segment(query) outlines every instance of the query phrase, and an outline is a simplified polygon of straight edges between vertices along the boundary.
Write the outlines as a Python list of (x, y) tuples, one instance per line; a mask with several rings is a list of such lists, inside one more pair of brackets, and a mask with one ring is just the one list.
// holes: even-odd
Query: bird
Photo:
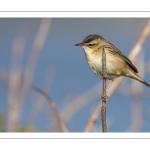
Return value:
[(149, 84), (143, 79), (138, 75), (138, 71), (137, 69), (129, 59), (115, 46), (111, 43), (106, 40), (101, 36), (96, 34), (93, 34), (88, 36), (80, 43), (74, 45), (77, 46), (81, 46), (84, 50), (84, 54), (85, 52), (86, 59), (91, 70), (94, 74), (100, 78), (104, 78), (102, 71), (102, 55), (103, 49), (104, 49), (106, 56), (106, 70), (107, 78), (105, 77), (107, 79), (111, 81), (111, 82), (115, 79), (121, 76), (124, 76), (137, 80), (142, 83), (149, 87), (150, 87), (150, 84)]

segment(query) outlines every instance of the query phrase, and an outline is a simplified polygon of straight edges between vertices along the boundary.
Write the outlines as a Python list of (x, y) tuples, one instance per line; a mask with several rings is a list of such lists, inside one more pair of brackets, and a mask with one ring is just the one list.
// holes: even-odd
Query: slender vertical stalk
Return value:
[(107, 132), (106, 116), (106, 75), (107, 77), (106, 68), (106, 56), (104, 48), (103, 47), (102, 56), (102, 67), (103, 81), (103, 87), (102, 102), (101, 114), (102, 118), (102, 130), (103, 132)]
[[(146, 41), (149, 36), (150, 32), (150, 20), (149, 20), (140, 37), (139, 38), (139, 39), (133, 48), (132, 48), (128, 57), (132, 62), (134, 62), (137, 56), (140, 52), (140, 51), (144, 50), (142, 48), (143, 45)], [(101, 111), (102, 101), (101, 101), (95, 109), (93, 113), (90, 118), (85, 130), (85, 132), (87, 132), (91, 131), (95, 124), (98, 119), (99, 115)], [(123, 77), (120, 77), (115, 80), (113, 82), (110, 89), (108, 90), (107, 95), (110, 97), (117, 89), (121, 83), (123, 79)]]

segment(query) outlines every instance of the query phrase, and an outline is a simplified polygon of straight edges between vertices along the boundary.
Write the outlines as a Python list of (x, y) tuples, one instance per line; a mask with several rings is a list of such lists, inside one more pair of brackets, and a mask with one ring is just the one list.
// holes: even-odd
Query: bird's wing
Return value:
[(121, 51), (116, 47), (112, 44), (108, 42), (107, 43), (109, 44), (105, 44), (103, 47), (107, 50), (108, 50), (113, 54), (118, 56), (125, 61), (128, 66), (135, 72), (138, 73), (138, 70), (137, 69), (127, 57), (123, 55)]

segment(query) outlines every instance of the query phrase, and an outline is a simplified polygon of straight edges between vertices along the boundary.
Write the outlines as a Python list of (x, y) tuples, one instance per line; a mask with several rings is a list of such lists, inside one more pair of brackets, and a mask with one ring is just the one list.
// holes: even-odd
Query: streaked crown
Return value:
[(105, 39), (103, 37), (95, 34), (91, 35), (90, 35), (85, 38), (81, 43), (74, 45), (77, 46), (85, 46), (92, 47), (98, 44), (99, 41), (100, 43), (100, 40)]

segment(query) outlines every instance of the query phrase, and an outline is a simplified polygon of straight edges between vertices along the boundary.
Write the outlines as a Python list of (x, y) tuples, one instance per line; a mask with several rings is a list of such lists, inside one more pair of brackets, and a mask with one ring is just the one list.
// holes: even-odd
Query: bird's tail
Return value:
[(150, 84), (149, 84), (143, 79), (138, 75), (136, 73), (130, 72), (131, 73), (127, 76), (129, 77), (137, 80), (149, 87), (150, 87)]

